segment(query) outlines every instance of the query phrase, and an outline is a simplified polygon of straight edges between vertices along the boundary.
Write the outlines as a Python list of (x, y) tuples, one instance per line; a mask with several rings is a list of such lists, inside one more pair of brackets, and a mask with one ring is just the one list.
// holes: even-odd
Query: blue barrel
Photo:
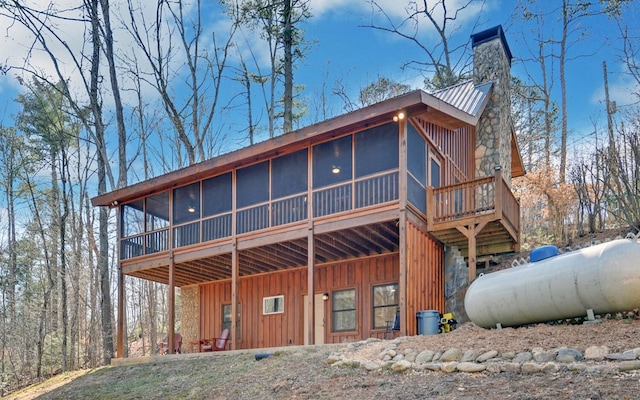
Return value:
[(417, 322), (417, 331), (418, 335), (433, 335), (438, 334), (438, 331), (440, 319), (440, 314), (438, 310), (424, 310), (416, 312)]

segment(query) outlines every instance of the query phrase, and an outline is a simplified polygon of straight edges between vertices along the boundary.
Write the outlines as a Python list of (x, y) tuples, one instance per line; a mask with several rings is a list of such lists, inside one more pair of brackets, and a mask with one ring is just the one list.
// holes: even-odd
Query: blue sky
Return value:
[[(341, 80), (353, 100), (357, 99), (359, 89), (383, 76), (408, 84), (414, 88), (421, 88), (422, 76), (415, 70), (402, 70), (401, 66), (410, 60), (422, 58), (421, 51), (408, 41), (392, 34), (365, 27), (371, 23), (372, 7), (367, 0), (311, 0), (312, 17), (305, 26), (305, 39), (313, 44), (307, 51), (307, 57), (296, 67), (295, 82), (306, 86), (301, 95), (310, 105), (316, 101), (323, 86), (329, 96), (336, 82)], [(567, 75), (569, 106), (569, 125), (573, 136), (569, 144), (579, 143), (593, 130), (592, 119), (604, 121), (602, 61), (606, 60), (608, 64), (611, 95), (621, 109), (635, 100), (630, 94), (636, 89), (624, 74), (615, 52), (621, 46), (616, 39), (618, 32), (612, 21), (600, 15), (581, 22), (589, 35), (577, 42), (570, 50), (570, 57), (582, 56), (567, 64)], [(487, 0), (484, 4), (461, 13), (457, 22), (450, 26), (457, 31), (452, 40), (455, 44), (466, 43), (473, 30), (479, 31), (499, 24), (503, 26), (514, 57), (512, 73), (526, 82), (528, 70), (536, 74), (536, 67), (520, 60), (530, 57), (527, 46), (531, 34), (515, 13), (517, 1)], [(4, 18), (0, 18), (0, 46), (3, 50), (0, 62), (18, 66), (25, 56), (30, 37)], [(12, 70), (6, 75), (0, 75), (0, 125), (13, 126), (12, 117), (17, 111), (14, 99), (21, 88), (16, 77), (18, 70)], [(392, 18), (398, 21), (404, 17), (404, 9), (397, 0), (380, 0), (381, 4)], [(72, 46), (80, 47), (82, 43), (82, 31), (69, 22), (69, 26), (61, 26)], [(209, 30), (224, 34), (225, 17), (217, 16), (211, 9)], [(437, 41), (432, 29), (423, 21), (420, 31), (420, 39), (425, 45)], [(31, 53), (31, 61), (43, 71), (51, 71), (50, 61), (41, 54)], [(116, 33), (116, 48), (128, 50), (132, 47), (121, 30)], [(330, 99), (332, 116), (342, 113), (343, 102), (333, 95)], [(637, 20), (639, 6), (633, 3), (625, 15), (627, 21)], [(560, 1), (537, 1), (550, 12)], [(558, 30), (552, 19), (548, 19), (544, 29)], [(248, 31), (244, 33), (252, 42), (257, 43), (256, 34)], [(450, 10), (464, 0), (448, 1)], [(554, 88), (556, 100), (561, 98), (557, 81)], [(62, 59), (72, 77), (75, 73), (69, 63)], [(112, 10), (118, 10), (117, 1), (112, 1)], [(71, 5), (78, 0), (64, 0)], [(257, 47), (258, 56), (264, 56)], [(150, 3), (140, 2), (147, 8)], [(153, 98), (151, 89), (147, 94)]]

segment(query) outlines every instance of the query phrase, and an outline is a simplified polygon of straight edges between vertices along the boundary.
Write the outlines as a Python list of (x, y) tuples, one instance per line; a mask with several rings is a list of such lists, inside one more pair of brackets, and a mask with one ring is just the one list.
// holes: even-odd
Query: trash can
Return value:
[(433, 335), (438, 334), (439, 323), (440, 319), (440, 314), (438, 310), (424, 310), (416, 312), (417, 320), (417, 331), (418, 335)]

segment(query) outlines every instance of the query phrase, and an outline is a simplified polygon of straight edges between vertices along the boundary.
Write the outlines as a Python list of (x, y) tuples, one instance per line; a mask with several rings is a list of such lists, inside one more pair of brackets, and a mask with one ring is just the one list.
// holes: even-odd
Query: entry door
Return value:
[[(323, 294), (315, 294), (314, 322), (314, 327), (315, 329), (314, 334), (315, 344), (324, 344), (325, 330), (325, 320), (324, 322), (325, 315)], [(304, 344), (308, 345), (308, 323), (309, 319), (307, 306), (308, 296), (304, 294), (303, 298), (304, 310)]]

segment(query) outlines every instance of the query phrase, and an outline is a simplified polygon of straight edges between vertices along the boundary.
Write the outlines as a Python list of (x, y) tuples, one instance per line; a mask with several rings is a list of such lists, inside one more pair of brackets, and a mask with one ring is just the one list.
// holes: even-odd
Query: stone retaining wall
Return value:
[(396, 372), (413, 371), (437, 371), (445, 373), (463, 372), (472, 373), (498, 373), (507, 372), (530, 373), (554, 373), (564, 371), (583, 371), (591, 373), (612, 374), (640, 369), (640, 347), (628, 350), (621, 353), (610, 353), (606, 346), (591, 346), (583, 352), (576, 349), (566, 348), (549, 349), (535, 348), (530, 351), (514, 352), (502, 352), (495, 350), (478, 353), (472, 349), (463, 350), (456, 348), (451, 348), (445, 351), (436, 351), (426, 350), (418, 352), (411, 349), (398, 350), (398, 345), (409, 338), (401, 337), (386, 343), (375, 359), (363, 361), (355, 357), (356, 352), (367, 346), (372, 346), (383, 341), (374, 338), (349, 344), (329, 356), (325, 362), (336, 367), (362, 368), (369, 371), (382, 370), (390, 370)]

